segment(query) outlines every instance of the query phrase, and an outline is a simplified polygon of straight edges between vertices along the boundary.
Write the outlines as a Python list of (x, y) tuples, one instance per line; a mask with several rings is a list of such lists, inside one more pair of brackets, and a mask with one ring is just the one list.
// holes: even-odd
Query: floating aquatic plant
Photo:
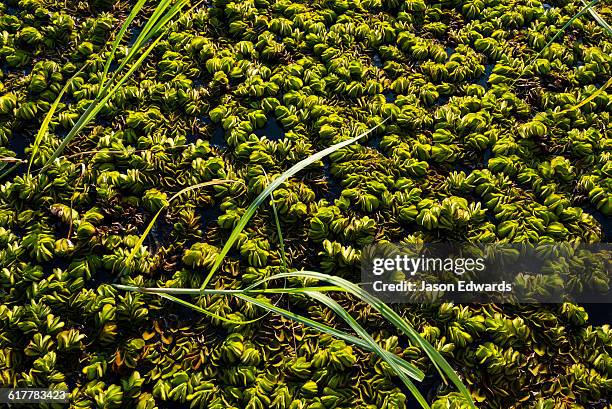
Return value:
[[(0, 377), (3, 385), (70, 388), (72, 407), (145, 408), (182, 405), (213, 408), (342, 408), (471, 407), (512, 408), (596, 407), (609, 405), (611, 336), (600, 309), (575, 305), (393, 305), (392, 310), (345, 290), (358, 280), (363, 246), (377, 242), (421, 243), (448, 239), (478, 242), (598, 242), (608, 240), (612, 202), (609, 159), (610, 7), (603, 1), (449, 2), (378, 0), (315, 2), (278, 1), (130, 2), (69, 0), (65, 2), (9, 1), (0, 3), (0, 283)], [(575, 271), (567, 283), (605, 289), (610, 283), (597, 265), (573, 260), (558, 267)]]

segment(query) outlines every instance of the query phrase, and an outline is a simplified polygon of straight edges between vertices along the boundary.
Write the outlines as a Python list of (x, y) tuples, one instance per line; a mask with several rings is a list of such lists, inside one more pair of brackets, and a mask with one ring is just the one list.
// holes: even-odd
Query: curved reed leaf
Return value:
[(581, 102), (574, 106), (561, 111), (561, 113), (563, 113), (576, 109), (578, 109), (593, 100), (602, 93), (608, 88), (612, 85), (612, 76), (607, 82), (594, 92), (590, 95), (581, 101)]
[[(452, 368), (433, 346), (424, 339), (395, 312), (379, 300), (364, 291), (356, 285), (340, 278), (314, 272), (285, 272), (260, 281), (244, 290), (228, 290), (228, 294), (250, 302), (268, 310), (276, 312), (286, 317), (314, 327), (333, 335), (338, 335), (345, 340), (347, 335), (342, 333), (303, 317), (271, 304), (259, 302), (255, 299), (246, 295), (249, 291), (253, 291), (255, 287), (273, 279), (293, 277), (308, 277), (330, 282), (343, 290), (351, 293), (374, 307), (397, 328), (405, 333), (426, 352), (442, 376), (447, 376), (458, 388), (470, 403), (471, 407), (475, 409), (471, 396)], [(276, 179), (253, 201), (232, 232), (200, 289), (171, 289), (186, 294), (207, 294), (206, 286), (248, 222), (261, 204), (268, 196), (272, 196), (273, 191), (286, 180), (307, 166), (337, 150), (354, 142), (373, 131), (385, 122), (387, 118), (378, 125), (355, 137), (332, 146), (305, 159), (292, 167)], [(380, 352), (381, 348), (374, 342), (375, 346), (370, 343), (371, 337), (334, 301), (317, 291), (305, 290), (303, 293), (322, 302), (333, 310), (349, 323), (359, 334), (367, 336), (367, 349), (376, 353), (389, 363), (391, 367), (395, 370), (423, 407), (429, 408), (428, 404), (411, 381), (404, 376), (400, 375), (401, 370), (395, 363), (391, 363), (387, 355), (387, 351)], [(192, 304), (172, 296), (162, 289), (149, 288), (145, 290), (123, 286), (121, 288), (133, 291), (140, 291), (158, 294), (192, 308)], [(284, 258), (284, 244), (282, 240), (282, 234), (274, 203), (272, 204), (283, 255), (283, 268), (286, 269), (286, 262)], [(159, 215), (155, 216), (146, 232), (146, 235)], [(276, 293), (283, 293), (277, 289)]]
[(122, 25), (115, 39), (112, 44), (111, 50), (106, 62), (105, 63), (100, 84), (100, 89), (98, 95), (99, 97), (101, 95), (105, 81), (106, 81), (109, 70), (116, 53), (116, 51), (127, 30), (129, 26), (143, 7), (147, 0), (138, 0), (131, 10), (130, 13)]
[(524, 73), (543, 53), (558, 37), (562, 35), (565, 31), (575, 20), (579, 18), (587, 12), (592, 9), (593, 6), (600, 2), (600, 0), (593, 0), (589, 3), (567, 21), (557, 32), (544, 46), (535, 56), (530, 59), (521, 72), (517, 78), (513, 81), (511, 85), (514, 85), (521, 77)]
[(271, 191), (270, 196), (271, 200), (270, 201), (273, 212), (278, 238), (279, 236), (279, 248), (281, 256), (281, 263), (283, 272), (288, 272), (288, 270), (284, 242), (282, 231), (279, 218), (274, 200), (274, 196)]
[(411, 340), (417, 344), (425, 351), (436, 367), (442, 377), (447, 376), (470, 403), (471, 408), (476, 409), (473, 401), (469, 392), (445, 358), (425, 339), (390, 307), (380, 300), (359, 287), (359, 286), (345, 279), (338, 277), (311, 271), (298, 271), (289, 273), (281, 273), (261, 280), (246, 288), (246, 290), (256, 287), (266, 282), (276, 279), (292, 277), (312, 278), (330, 283), (337, 286), (341, 287), (346, 291), (359, 298), (370, 305), (378, 311), (390, 322), (398, 329), (404, 332)]
[[(146, 31), (140, 33), (136, 43), (130, 50), (128, 56), (124, 59), (107, 85), (103, 86), (95, 100), (91, 103), (83, 114), (79, 118), (77, 122), (62, 141), (61, 143), (41, 169), (43, 172), (54, 161), (74, 138), (97, 114), (114, 94), (130, 77), (134, 72), (144, 61), (163, 37), (166, 31), (160, 32), (163, 27), (188, 3), (188, 0), (180, 0), (165, 14), (166, 10), (170, 4), (170, 0), (164, 0), (159, 4), (154, 13), (145, 26)], [(140, 51), (144, 43), (154, 37), (156, 34), (157, 36), (149, 46), (143, 51), (138, 59), (132, 64), (128, 70), (117, 82), (114, 86), (112, 85), (118, 72), (129, 63), (134, 56)], [(197, 5), (190, 8), (189, 12), (193, 10)]]
[(60, 91), (57, 97), (51, 106), (44, 119), (38, 131), (37, 135), (33, 144), (29, 162), (28, 164), (27, 173), (29, 176), (31, 169), (31, 167), (36, 156), (39, 150), (40, 144), (42, 140), (48, 131), (49, 125), (56, 110), (60, 103), (72, 80), (76, 78), (87, 66), (87, 64), (85, 64), (68, 80), (64, 86)]
[(214, 274), (220, 266), (225, 257), (238, 238), (241, 233), (258, 208), (269, 195), (285, 181), (303, 169), (315, 162), (342, 148), (355, 142), (367, 135), (385, 123), (390, 118), (387, 117), (377, 125), (357, 136), (342, 142), (336, 144), (312, 155), (294, 165), (278, 177), (261, 193), (256, 198), (247, 209), (245, 213), (241, 218), (236, 226), (232, 231), (228, 239), (204, 281), (202, 288), (205, 288)]
[[(238, 293), (233, 296), (247, 301), (261, 308), (267, 309), (287, 318), (316, 329), (322, 332), (346, 341), (371, 352), (369, 344), (358, 338), (329, 326), (317, 322), (308, 318), (256, 298), (254, 298), (242, 293)], [(395, 362), (401, 367), (403, 372), (407, 375), (418, 381), (423, 381), (425, 374), (414, 366), (396, 355), (392, 354)]]
[[(31, 171), (31, 167), (39, 149), (40, 143), (48, 131), (48, 127), (57, 108), (71, 81), (79, 75), (88, 66), (86, 64), (74, 74), (66, 83), (51, 106), (44, 119), (39, 129), (33, 145), (30, 159), (28, 165), (27, 174), (29, 175)], [(134, 6), (126, 19), (122, 25), (113, 43), (109, 57), (105, 63), (99, 90), (98, 99), (107, 88), (103, 86), (118, 46), (129, 26), (143, 6), (146, 0), (139, 0)], [(88, 112), (87, 110), (79, 119), (80, 120)], [(79, 121), (72, 127), (80, 126)]]
[[(261, 280), (242, 290), (231, 290), (232, 292), (228, 294), (242, 298), (257, 287), (269, 281), (277, 279), (293, 277), (310, 278), (328, 282), (342, 288), (344, 292), (348, 292), (367, 303), (380, 312), (382, 316), (390, 322), (399, 330), (405, 333), (412, 341), (423, 349), (432, 361), (443, 378), (447, 377), (458, 389), (468, 401), (471, 408), (476, 409), (474, 402), (469, 392), (445, 358), (425, 339), (401, 317), (392, 309), (379, 299), (365, 291), (355, 284), (342, 278), (316, 272), (308, 271), (298, 271), (294, 272), (277, 274)], [(204, 294), (210, 290), (204, 289), (182, 289), (183, 293), (195, 294)], [(162, 293), (170, 289), (156, 288), (149, 288), (146, 292)]]
[[(605, 31), (610, 35), (612, 35), (612, 28), (601, 16), (594, 8), (589, 8), (589, 12)], [(581, 0), (584, 5), (588, 5), (588, 4), (585, 0)]]
[[(261, 299), (249, 296), (245, 290), (192, 289), (166, 288), (145, 288), (133, 286), (114, 284), (113, 286), (121, 290), (153, 294), (169, 299), (194, 310), (218, 319), (228, 321), (228, 319), (221, 317), (194, 304), (173, 296), (170, 294), (184, 294), (197, 295), (220, 294), (236, 297), (270, 312), (275, 313), (287, 318), (348, 342), (370, 352), (376, 352), (371, 349), (372, 345), (362, 339), (349, 334), (277, 306)], [(420, 382), (424, 379), (425, 374), (415, 366), (389, 351), (385, 351), (394, 362), (398, 365), (401, 372)], [(306, 287), (298, 288), (253, 289), (248, 293), (302, 293), (310, 291), (320, 293), (327, 290), (336, 291), (336, 287)], [(235, 322), (231, 323), (251, 323), (255, 321)]]
[(391, 353), (383, 349), (351, 315), (341, 306), (335, 301), (329, 297), (321, 293), (314, 291), (307, 291), (305, 294), (325, 305), (333, 311), (346, 322), (350, 325), (353, 330), (365, 341), (370, 345), (369, 349), (375, 353), (391, 366), (394, 371), (400, 378), (416, 399), (423, 408), (430, 409), (429, 405), (421, 393), (414, 384), (401, 370), (399, 366), (391, 357)]
[(232, 182), (232, 180), (223, 180), (214, 180), (193, 185), (185, 188), (176, 193), (169, 199), (167, 203), (162, 206), (157, 212), (149, 223), (144, 231), (140, 236), (137, 242), (128, 256), (125, 262), (125, 266), (130, 265), (136, 254), (141, 247), (144, 241), (152, 229), (156, 221), (164, 209), (174, 200), (182, 195), (186, 193), (203, 187), (222, 184)]

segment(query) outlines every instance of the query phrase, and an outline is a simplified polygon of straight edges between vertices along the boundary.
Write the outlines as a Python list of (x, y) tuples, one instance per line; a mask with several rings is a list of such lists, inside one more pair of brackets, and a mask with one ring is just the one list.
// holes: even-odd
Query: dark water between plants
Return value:
[(599, 303), (597, 304), (580, 304), (585, 310), (588, 314), (588, 323), (595, 326), (599, 326), (607, 324), (612, 324), (612, 304), (605, 304)]
[(488, 81), (495, 65), (496, 64), (486, 64), (485, 67), (485, 71), (483, 75), (475, 82), (480, 85), (486, 89), (488, 89)]
[(393, 91), (387, 90), (383, 92), (383, 94), (385, 97), (387, 103), (391, 103), (395, 101), (396, 97), (396, 95)]
[(372, 62), (375, 67), (379, 68), (383, 68), (383, 63), (381, 58), (379, 54), (375, 54), (372, 59)]
[[(260, 137), (264, 137), (269, 140), (273, 141), (282, 140), (285, 136), (285, 131), (280, 123), (273, 117), (268, 120), (263, 128), (260, 128), (253, 131), (254, 134)], [(214, 127), (210, 141), (210, 145), (222, 149), (229, 148), (225, 137), (225, 131), (220, 123)], [(210, 120), (208, 117), (200, 118), (204, 124), (210, 124)], [(188, 140), (189, 142), (189, 135)]]
[(274, 141), (283, 139), (285, 136), (285, 132), (282, 126), (275, 117), (270, 117), (263, 128), (258, 129), (254, 130), (255, 134), (260, 137), (264, 136), (269, 140), (274, 140)]
[(592, 205), (586, 207), (582, 207), (583, 211), (593, 216), (596, 220), (601, 226), (602, 231), (602, 235), (601, 242), (605, 243), (609, 243), (612, 239), (612, 218), (606, 216), (600, 211)]
[(227, 142), (225, 139), (225, 132), (222, 126), (219, 124), (214, 128), (213, 132), (212, 137), (210, 140), (210, 145), (216, 147), (220, 149), (226, 149), (228, 146)]
[(138, 37), (142, 31), (142, 27), (138, 27), (133, 29), (132, 29), (130, 35), (131, 33), (130, 39), (128, 43), (130, 47), (134, 45)]
[(23, 133), (13, 132), (12, 136), (9, 140), (9, 144), (8, 148), (14, 152), (16, 157), (20, 158), (24, 158), (25, 154), (25, 149), (29, 146), (31, 142), (30, 137)]
[(331, 174), (330, 165), (327, 159), (324, 163), (323, 171), (327, 182), (327, 189), (322, 196), (331, 203), (334, 203), (334, 200), (340, 198), (343, 188), (338, 180)]

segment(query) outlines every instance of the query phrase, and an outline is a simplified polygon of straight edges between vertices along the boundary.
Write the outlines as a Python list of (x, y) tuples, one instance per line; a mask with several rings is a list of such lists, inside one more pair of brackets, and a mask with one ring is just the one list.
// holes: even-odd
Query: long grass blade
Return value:
[[(287, 318), (316, 329), (322, 332), (346, 341), (371, 352), (370, 345), (361, 339), (329, 326), (320, 323), (267, 302), (265, 302), (260, 299), (251, 297), (244, 294), (235, 294), (235, 296), (262, 308), (278, 314)], [(425, 374), (414, 366), (410, 364), (393, 353), (393, 359), (401, 368), (402, 372), (418, 381), (423, 381)]]
[(595, 99), (598, 96), (604, 92), (608, 88), (612, 85), (612, 76), (606, 83), (590, 95), (574, 106), (561, 111), (561, 113), (563, 113), (576, 109), (578, 109), (583, 106)]
[(469, 392), (445, 358), (425, 339), (390, 307), (380, 300), (359, 287), (359, 286), (345, 279), (338, 277), (311, 271), (297, 271), (295, 272), (277, 274), (259, 281), (246, 288), (247, 290), (257, 287), (271, 280), (291, 277), (312, 278), (332, 284), (343, 288), (348, 292), (359, 298), (370, 305), (397, 328), (404, 332), (411, 340), (417, 344), (425, 351), (436, 367), (443, 378), (446, 376), (454, 384), (470, 403), (471, 409), (476, 409), (475, 405)]
[(184, 288), (142, 287), (119, 284), (112, 284), (117, 288), (126, 291), (131, 291), (144, 293), (159, 294), (184, 295), (227, 295), (229, 296), (239, 294), (301, 294), (308, 291), (327, 292), (345, 292), (343, 288), (336, 286), (323, 286), (283, 288), (254, 288), (250, 290), (236, 289), (215, 289), (209, 288), (205, 289), (189, 288)]
[[(115, 76), (140, 49), (142, 44), (141, 42), (130, 49), (130, 54), (123, 61), (120, 66), (106, 86), (103, 87), (102, 91), (81, 116), (75, 125), (54, 152), (50, 158), (40, 170), (43, 171), (55, 160), (72, 140), (97, 114), (105, 105), (108, 101), (116, 92), (129, 78), (148, 56), (163, 37), (165, 31), (157, 35), (159, 36), (143, 51), (138, 59), (133, 63), (125, 74), (112, 86)], [(146, 34), (141, 33), (139, 37), (150, 39), (153, 36), (147, 37), (150, 32), (149, 28)], [(156, 21), (152, 19), (146, 24), (156, 28)], [(189, 1), (185, 0), (178, 1), (182, 8)], [(164, 9), (158, 6), (156, 10), (159, 14), (163, 13)], [(172, 9), (172, 16), (181, 11)], [(163, 4), (169, 4), (169, 0), (165, 0)], [(190, 9), (190, 11), (194, 9), (195, 6)]]
[[(281, 258), (281, 262), (284, 273), (288, 272), (288, 264), (286, 258), (285, 248), (284, 243), (280, 221), (277, 210), (274, 200), (274, 196), (271, 191), (270, 196), (271, 200), (270, 201), (273, 212), (277, 233), (279, 240), (279, 247)], [(265, 169), (264, 172), (265, 174)]]
[[(602, 93), (608, 88), (612, 85), (612, 77), (607, 82), (592, 94), (586, 98), (576, 105), (560, 112), (563, 113), (579, 108), (590, 102)], [(598, 13), (593, 7), (589, 8), (589, 12), (603, 29), (607, 32), (607, 34), (612, 36), (612, 28)], [(584, 5), (588, 5), (585, 0), (581, 0)]]
[(0, 157), (0, 162), (3, 163), (23, 163), (26, 161), (24, 160), (19, 158), (13, 157)]
[[(591, 8), (590, 7), (589, 12), (602, 28), (610, 35), (612, 35), (612, 28), (601, 16), (595, 9), (596, 8)], [(585, 0), (582, 0), (582, 4), (586, 5), (588, 4)]]
[(532, 57), (516, 79), (512, 83), (513, 86), (522, 76), (533, 64), (543, 53), (558, 37), (562, 35), (565, 31), (575, 20), (579, 18), (590, 10), (591, 10), (593, 6), (597, 4), (601, 0), (593, 0), (589, 3), (577, 13), (568, 20), (557, 32), (544, 46), (534, 57)]
[[(163, 35), (162, 30), (166, 27), (167, 23), (181, 11), (183, 7), (189, 4), (189, 0), (179, 0), (168, 10), (172, 0), (164, 0), (159, 3), (151, 16), (135, 40), (127, 55), (119, 65), (112, 77), (111, 82), (115, 79), (115, 77), (140, 50), (145, 43), (157, 35)], [(191, 7), (186, 13), (191, 12), (206, 0), (200, 0)], [(106, 63), (110, 67), (114, 53)], [(98, 95), (99, 97), (102, 93), (102, 87)]]
[[(189, 4), (189, 0), (181, 0), (176, 2), (166, 14), (159, 19), (147, 35), (146, 40), (147, 41), (152, 37), (159, 34), (165, 27), (169, 21), (173, 19), (175, 15), (177, 15), (185, 5)], [(199, 1), (192, 9), (194, 8), (204, 0)]]
[[(275, 313), (293, 321), (300, 323), (337, 338), (346, 341), (363, 349), (372, 352), (371, 345), (359, 338), (342, 331), (318, 322), (311, 319), (282, 308), (261, 299), (252, 297), (248, 295), (246, 290), (191, 289), (171, 288), (146, 288), (126, 285), (114, 284), (116, 288), (127, 291), (155, 294), (170, 299), (190, 308), (210, 316), (212, 314), (213, 318), (218, 318), (217, 314), (213, 314), (208, 311), (204, 312), (202, 308), (196, 305), (169, 294), (180, 294), (199, 295), (220, 294), (237, 297), (269, 312)], [(425, 375), (421, 370), (394, 354), (387, 351), (393, 360), (406, 375), (418, 381), (422, 381)], [(250, 293), (265, 292), (276, 293), (288, 293), (313, 291), (321, 292), (329, 288), (332, 292), (337, 287), (304, 287), (302, 288), (282, 288), (253, 290), (247, 291)]]
[(41, 169), (43, 171), (48, 168), (53, 161), (58, 158), (61, 153), (74, 138), (97, 114), (114, 94), (128, 79), (131, 75), (142, 63), (146, 59), (153, 49), (161, 39), (163, 37), (158, 37), (142, 54), (138, 60), (132, 65), (128, 71), (110, 91), (99, 101), (93, 101), (82, 115), (74, 126), (62, 141)]
[[(105, 63), (102, 75), (98, 99), (107, 88), (104, 86), (111, 64), (114, 59), (115, 53), (129, 26), (145, 4), (147, 0), (139, 0), (134, 6), (126, 19), (122, 25), (112, 45), (109, 57)], [(72, 79), (76, 78), (84, 69), (88, 65), (84, 65), (81, 69), (77, 71), (69, 81), (64, 86), (45, 117), (35, 139), (30, 160), (28, 167), (27, 173), (30, 173), (32, 164), (35, 157), (38, 152), (40, 143), (43, 137), (47, 134), (49, 124), (56, 110)], [(75, 125), (80, 130), (82, 127), (78, 121)], [(125, 64), (130, 59), (126, 58), (124, 61)], [(88, 113), (86, 111), (84, 115)]]
[(167, 299), (179, 304), (186, 306), (210, 317), (216, 319), (229, 323), (236, 325), (245, 325), (256, 322), (259, 318), (251, 320), (244, 321), (240, 320), (234, 320), (223, 317), (217, 314), (211, 312), (192, 303), (186, 301), (174, 296), (167, 294), (161, 294), (160, 292), (159, 296), (163, 298)]
[[(21, 165), (21, 162), (16, 162), (1, 174), (0, 175), (0, 180), (2, 180), (8, 175), (16, 169)], [(1, 167), (4, 168), (4, 167), (5, 166)]]
[[(171, 20), (181, 11), (183, 7), (189, 4), (189, 0), (179, 0), (168, 10), (167, 10), (172, 0), (163, 0), (158, 6), (139, 34), (125, 59), (116, 71), (120, 71), (125, 66), (126, 62), (137, 54), (142, 45), (157, 35), (163, 35), (162, 30), (165, 29), (167, 24)], [(206, 0), (200, 0), (188, 9), (186, 14), (190, 13)]]
[(285, 181), (306, 167), (343, 147), (352, 144), (375, 130), (386, 122), (390, 118), (388, 117), (372, 128), (355, 137), (333, 145), (297, 163), (278, 177), (261, 193), (256, 198), (247, 209), (230, 235), (222, 250), (216, 259), (202, 286), (205, 288), (238, 238), (241, 233), (258, 208), (269, 195)]
[(356, 320), (341, 306), (334, 300), (323, 294), (312, 291), (305, 294), (325, 305), (333, 311), (341, 318), (366, 342), (370, 345), (369, 349), (375, 353), (385, 361), (386, 361), (407, 387), (423, 408), (430, 409), (429, 405), (421, 393), (414, 384), (400, 369), (399, 365), (391, 358), (392, 354), (382, 348)]
[(139, 0), (133, 7), (130, 13), (122, 25), (113, 42), (111, 48), (110, 54), (105, 63), (102, 75), (100, 82), (100, 88), (98, 96), (101, 96), (105, 82), (113, 60), (120, 43), (132, 22), (143, 7), (147, 0)]
[(49, 125), (52, 119), (54, 114), (58, 107), (65, 93), (69, 87), (71, 83), (78, 75), (82, 73), (87, 66), (87, 64), (85, 64), (69, 79), (60, 91), (57, 97), (50, 107), (38, 131), (37, 135), (33, 144), (29, 162), (28, 164), (27, 173), (29, 176), (31, 169), (31, 167), (35, 158), (38, 153), (41, 141), (48, 132)]
[[(270, 202), (273, 212), (279, 243), (279, 248), (281, 259), (282, 272), (288, 272), (288, 264), (285, 250), (284, 239), (282, 234), (282, 230), (277, 210), (273, 193), (271, 191), (270, 196)], [(284, 286), (285, 288), (288, 280), (284, 280), (283, 288)], [(267, 179), (267, 174), (262, 166), (262, 169)], [(293, 332), (293, 325), (292, 330)], [(289, 305), (286, 306), (289, 307)]]
[(129, 266), (148, 235), (154, 226), (158, 218), (166, 207), (173, 201), (182, 195), (191, 191), (205, 187), (209, 186), (216, 185), (233, 182), (232, 180), (212, 180), (187, 187), (174, 194), (156, 213), (152, 219), (149, 223), (144, 231), (140, 236), (137, 242), (128, 256), (125, 262), (124, 266)]
[[(168, 8), (172, 0), (165, 0), (160, 2), (136, 39), (129, 51), (128, 54), (120, 64), (115, 72), (116, 73), (120, 72), (135, 55), (141, 50), (142, 46), (156, 34), (159, 34), (159, 28), (158, 23)], [(179, 0), (175, 5), (180, 5), (181, 8), (188, 3), (188, 0)], [(157, 31), (153, 29), (157, 27)]]

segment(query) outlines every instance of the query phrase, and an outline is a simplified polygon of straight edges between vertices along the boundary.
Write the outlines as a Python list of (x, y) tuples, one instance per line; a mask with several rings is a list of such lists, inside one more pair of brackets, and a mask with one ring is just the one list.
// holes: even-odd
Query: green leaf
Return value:
[(178, 192), (171, 197), (170, 198), (167, 203), (162, 206), (156, 213), (152, 219), (149, 223), (144, 231), (140, 236), (137, 242), (128, 256), (125, 262), (125, 266), (130, 265), (136, 254), (141, 247), (144, 241), (154, 226), (156, 221), (164, 209), (173, 201), (177, 198), (186, 193), (204, 187), (226, 183), (232, 182), (232, 180), (214, 180), (205, 182), (190, 186), (183, 189)]
[(390, 365), (393, 370), (397, 374), (414, 396), (422, 407), (429, 409), (430, 407), (420, 392), (413, 383), (400, 368), (398, 364), (392, 359), (393, 354), (379, 346), (376, 342), (358, 322), (343, 308), (335, 301), (326, 295), (314, 291), (310, 291), (305, 294), (325, 305), (333, 311), (346, 322), (350, 325), (353, 330), (365, 341), (370, 345), (369, 350), (374, 352)]
[(210, 271), (203, 283), (202, 288), (205, 288), (214, 274), (220, 266), (225, 257), (235, 243), (241, 233), (258, 208), (269, 195), (285, 181), (303, 169), (343, 147), (347, 146), (357, 141), (370, 133), (385, 123), (390, 118), (386, 118), (378, 124), (357, 136), (342, 142), (333, 145), (297, 163), (274, 180), (250, 205), (233, 230)]
[[(577, 109), (588, 103), (594, 99), (612, 85), (612, 77), (607, 82), (592, 94), (586, 98), (576, 105), (567, 109), (561, 112), (566, 112), (575, 109)], [(612, 27), (599, 15), (595, 9), (591, 7), (589, 10), (590, 13), (595, 19), (598, 23), (608, 34), (612, 36)], [(588, 6), (585, 0), (581, 0), (584, 5)]]
[[(163, 298), (170, 300), (174, 302), (188, 307), (196, 311), (206, 315), (212, 318), (236, 325), (244, 325), (248, 324), (253, 323), (259, 320), (260, 318), (245, 321), (239, 320), (232, 320), (211, 312), (194, 304), (190, 303), (172, 295), (163, 293), (155, 293)], [(120, 289), (121, 287), (116, 286)]]
[(60, 102), (68, 88), (72, 80), (76, 78), (87, 66), (87, 64), (85, 64), (69, 79), (61, 90), (57, 97), (51, 106), (44, 119), (39, 129), (33, 145), (28, 165), (27, 174), (30, 174), (31, 169), (34, 159), (38, 153), (40, 144), (45, 135), (47, 134), (49, 125), (56, 110)]
[[(41, 169), (43, 171), (48, 168), (53, 161), (58, 158), (66, 147), (86, 125), (94, 119), (98, 113), (115, 93), (131, 76), (141, 65), (163, 37), (166, 31), (161, 31), (167, 24), (188, 2), (188, 0), (180, 0), (166, 12), (171, 0), (164, 0), (157, 7), (125, 59), (124, 59), (115, 73), (105, 86), (103, 86), (96, 98), (79, 118), (73, 127), (62, 141), (61, 143)], [(140, 52), (140, 57), (133, 63), (125, 74), (115, 82), (116, 75)], [(156, 36), (157, 36), (146, 49), (142, 50), (144, 43)], [(201, 1), (189, 10), (189, 12), (199, 5)]]
[(572, 107), (568, 108), (563, 111), (560, 112), (563, 113), (570, 111), (574, 109), (578, 109), (588, 103), (594, 99), (612, 85), (612, 76), (607, 82), (594, 92), (586, 98), (581, 101), (581, 102)]
[(542, 49), (525, 65), (525, 67), (521, 73), (512, 83), (513, 86), (523, 74), (543, 53), (558, 37), (562, 35), (569, 26), (577, 19), (584, 15), (587, 11), (591, 10), (593, 6), (597, 4), (601, 0), (593, 0), (589, 3), (577, 13), (568, 20), (557, 32), (551, 39), (550, 41), (546, 43)]
[[(147, 288), (115, 284), (114, 287), (122, 290), (145, 293), (155, 294), (174, 301), (204, 314), (227, 321), (229, 320), (211, 313), (194, 304), (185, 301), (169, 294), (207, 295), (220, 294), (236, 297), (268, 311), (316, 329), (322, 332), (351, 343), (359, 347), (372, 352), (368, 343), (359, 338), (282, 308), (272, 304), (266, 300), (251, 297), (246, 293), (269, 293), (273, 294), (314, 292), (337, 291), (343, 291), (341, 287), (331, 286), (292, 288), (259, 289), (245, 290), (190, 289), (182, 288)], [(424, 373), (414, 366), (394, 354), (389, 353), (405, 374), (418, 381), (423, 381)], [(246, 321), (242, 323), (249, 323), (254, 321)]]
[[(599, 15), (595, 9), (591, 7), (590, 9), (589, 7), (589, 12), (606, 32), (610, 35), (612, 35), (612, 27)], [(584, 5), (588, 5), (588, 4), (585, 0), (581, 0)]]
[(449, 364), (436, 349), (390, 307), (380, 300), (359, 287), (359, 286), (345, 279), (338, 277), (311, 271), (298, 271), (300, 272), (282, 273), (269, 277), (251, 285), (247, 290), (258, 286), (271, 280), (292, 277), (313, 278), (318, 280), (325, 281), (342, 288), (370, 305), (378, 311), (390, 322), (398, 329), (404, 332), (410, 339), (421, 347), (428, 355), (438, 370), (442, 377), (447, 376), (451, 381), (459, 390), (471, 403), (471, 408), (476, 409), (472, 399), (470, 393)]
[(118, 47), (126, 32), (130, 25), (142, 8), (146, 2), (146, 0), (139, 0), (134, 6), (130, 12), (130, 13), (122, 25), (112, 45), (110, 53), (108, 58), (105, 63), (103, 72), (102, 77), (100, 81), (100, 90), (98, 96), (100, 96), (109, 71), (111, 65), (116, 53)]

